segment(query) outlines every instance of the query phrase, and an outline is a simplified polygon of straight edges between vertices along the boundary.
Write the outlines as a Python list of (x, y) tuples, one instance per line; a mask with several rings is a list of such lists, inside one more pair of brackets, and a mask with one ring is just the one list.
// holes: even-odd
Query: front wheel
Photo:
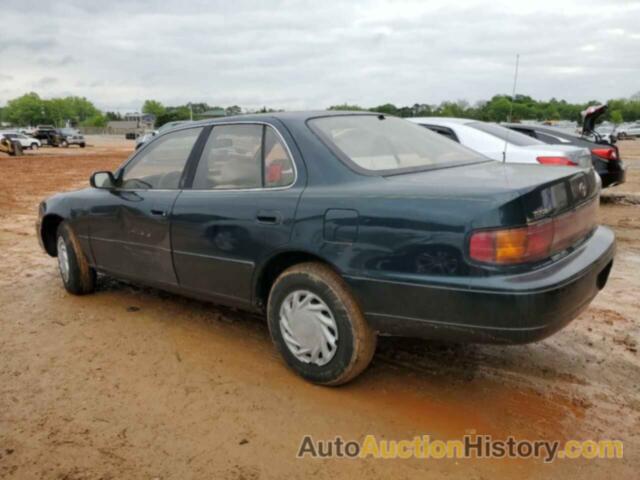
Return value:
[(32, 150), (37, 151), (39, 147), (37, 143), (32, 143), (30, 147), (31, 149)]
[(60, 142), (60, 146), (64, 148), (67, 148), (69, 145), (67, 141), (65, 140), (64, 140)]
[(76, 295), (81, 295), (91, 293), (95, 290), (96, 277), (96, 273), (94, 269), (90, 267), (88, 262), (73, 231), (65, 221), (58, 228), (56, 244), (59, 270), (65, 289), (69, 292)]
[(377, 337), (366, 321), (356, 301), (343, 279), (328, 266), (318, 263), (303, 263), (289, 268), (278, 277), (270, 292), (267, 310), (269, 328), (273, 342), (290, 368), (304, 378), (314, 383), (333, 386), (346, 383), (364, 371), (369, 364), (375, 351)]

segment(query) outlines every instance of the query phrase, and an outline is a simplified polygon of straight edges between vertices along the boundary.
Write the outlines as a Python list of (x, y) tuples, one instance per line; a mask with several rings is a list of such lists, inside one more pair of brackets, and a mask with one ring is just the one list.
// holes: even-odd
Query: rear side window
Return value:
[(532, 138), (537, 138), (537, 133), (533, 130), (527, 129), (511, 128), (511, 130), (515, 131), (524, 135), (528, 136)]
[(454, 132), (451, 129), (444, 127), (428, 125), (422, 125), (425, 127), (445, 137), (458, 143), (459, 143), (458, 139)]
[(514, 145), (521, 146), (542, 145), (545, 143), (536, 139), (496, 124), (480, 122), (473, 122), (466, 125), (480, 131), (487, 133), (503, 141), (507, 141)]
[(206, 144), (196, 170), (192, 189), (244, 189), (284, 187), (293, 183), (295, 175), (293, 164), (286, 147), (279, 136), (272, 127), (255, 124), (215, 125)]
[(546, 143), (551, 144), (572, 144), (571, 140), (554, 135), (541, 132), (537, 132), (537, 138)]
[(293, 183), (295, 175), (293, 163), (282, 140), (271, 127), (265, 127), (264, 140), (264, 183), (265, 187), (282, 187)]

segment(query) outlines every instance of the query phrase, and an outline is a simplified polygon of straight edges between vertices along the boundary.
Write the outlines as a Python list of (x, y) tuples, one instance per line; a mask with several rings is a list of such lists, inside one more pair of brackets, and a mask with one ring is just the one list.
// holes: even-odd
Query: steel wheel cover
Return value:
[(334, 356), (337, 350), (338, 331), (333, 314), (325, 302), (318, 296), (308, 290), (297, 290), (287, 295), (280, 307), (279, 323), (282, 336), (290, 352), (301, 362), (322, 366), (328, 363)]

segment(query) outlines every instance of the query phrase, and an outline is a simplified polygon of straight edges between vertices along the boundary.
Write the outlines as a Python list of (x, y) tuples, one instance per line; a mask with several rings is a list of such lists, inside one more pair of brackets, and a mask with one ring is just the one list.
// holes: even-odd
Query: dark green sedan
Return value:
[(57, 256), (63, 284), (70, 293), (85, 294), (95, 291), (97, 272), (210, 301), (266, 314), (274, 343), (289, 366), (307, 380), (326, 385), (343, 384), (364, 371), (374, 354), (377, 335), (403, 335), (458, 342), (524, 343), (539, 340), (561, 329), (583, 310), (606, 283), (613, 262), (615, 243), (613, 232), (596, 224), (600, 185), (593, 171), (574, 167), (508, 164), (493, 161), (422, 127), (397, 118), (368, 113), (307, 112), (252, 115), (185, 124), (161, 134), (140, 148), (116, 172), (95, 172), (87, 189), (53, 196), (41, 203), (37, 234), (48, 255)]

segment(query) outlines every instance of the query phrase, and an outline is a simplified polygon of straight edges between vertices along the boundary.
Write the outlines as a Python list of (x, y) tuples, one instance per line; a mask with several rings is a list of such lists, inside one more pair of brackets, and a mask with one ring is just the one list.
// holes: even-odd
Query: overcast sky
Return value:
[(137, 110), (144, 99), (153, 98), (168, 104), (205, 101), (213, 105), (294, 109), (323, 108), (345, 102), (373, 106), (388, 102), (405, 105), (463, 99), (473, 102), (499, 93), (511, 93), (516, 52), (521, 54), (518, 91), (540, 99), (563, 98), (572, 101), (626, 97), (640, 90), (640, 1), (598, 0), (564, 1), (393, 1), (221, 1), (181, 0), (176, 1), (90, 0), (0, 0), (0, 104), (31, 90), (45, 96), (84, 95), (102, 109)]

